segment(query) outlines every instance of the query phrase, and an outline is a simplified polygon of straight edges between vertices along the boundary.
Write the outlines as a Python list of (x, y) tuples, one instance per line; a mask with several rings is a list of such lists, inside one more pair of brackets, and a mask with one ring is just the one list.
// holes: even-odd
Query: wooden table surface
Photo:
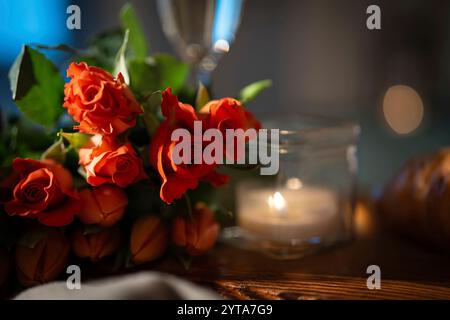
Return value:
[[(359, 232), (352, 242), (300, 259), (284, 261), (271, 259), (260, 253), (241, 249), (228, 245), (220, 244), (206, 256), (196, 258), (188, 271), (172, 258), (162, 260), (151, 268), (178, 275), (198, 283), (209, 286), (226, 298), (237, 299), (450, 299), (450, 256), (396, 237), (385, 234), (377, 228), (368, 228), (368, 231)], [(368, 290), (366, 283), (367, 277), (366, 268), (373, 263), (381, 268), (381, 290)]]

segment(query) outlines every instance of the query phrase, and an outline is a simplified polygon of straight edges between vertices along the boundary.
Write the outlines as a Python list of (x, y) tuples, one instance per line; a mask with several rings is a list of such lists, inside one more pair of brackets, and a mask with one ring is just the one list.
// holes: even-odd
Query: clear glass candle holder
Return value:
[(297, 258), (326, 247), (350, 240), (352, 235), (352, 223), (357, 165), (357, 144), (360, 128), (355, 123), (308, 116), (290, 115), (272, 117), (262, 125), (266, 129), (280, 129), (279, 146), (279, 172), (273, 176), (263, 176), (238, 184), (236, 191), (236, 217), (237, 227), (225, 229), (224, 237), (238, 246), (261, 251), (271, 256), (284, 259)]

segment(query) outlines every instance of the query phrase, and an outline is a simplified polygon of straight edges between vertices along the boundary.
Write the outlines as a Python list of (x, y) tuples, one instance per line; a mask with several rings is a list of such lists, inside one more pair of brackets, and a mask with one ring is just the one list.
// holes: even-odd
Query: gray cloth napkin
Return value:
[(31, 288), (24, 291), (14, 298), (18, 300), (100, 300), (155, 299), (173, 299), (204, 300), (221, 299), (218, 295), (212, 291), (198, 286), (182, 279), (167, 274), (155, 272), (141, 272), (133, 274), (112, 277), (85, 283), (81, 283), (81, 289), (77, 289), (69, 290), (65, 281), (54, 282)]

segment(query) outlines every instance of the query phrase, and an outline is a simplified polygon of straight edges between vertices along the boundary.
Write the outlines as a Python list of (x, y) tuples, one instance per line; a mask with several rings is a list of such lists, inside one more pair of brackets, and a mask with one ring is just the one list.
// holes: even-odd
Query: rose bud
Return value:
[(220, 228), (219, 224), (215, 220), (214, 214), (204, 203), (198, 203), (195, 208), (192, 217), (182, 218), (181, 217), (174, 219), (172, 227), (172, 241), (177, 245), (185, 248), (186, 253), (192, 256), (198, 256), (204, 254), (214, 245), (219, 234)]
[(48, 230), (43, 237), (32, 248), (28, 246), (19, 243), (16, 247), (16, 254), (15, 259), (19, 283), (27, 287), (51, 281), (57, 278), (60, 273), (64, 270), (67, 262), (70, 249), (70, 245), (62, 232), (58, 230)]
[(72, 247), (75, 255), (81, 258), (90, 258), (91, 261), (96, 262), (103, 258), (112, 254), (117, 251), (121, 243), (121, 234), (118, 228), (111, 228), (103, 229), (98, 232), (92, 233), (86, 233), (83, 227), (79, 227), (72, 233)]
[(148, 262), (156, 259), (162, 255), (167, 247), (168, 237), (168, 230), (159, 217), (149, 215), (136, 220), (132, 228), (130, 245), (130, 249), (132, 257), (132, 261), (137, 264)]
[(79, 192), (80, 200), (83, 204), (83, 207), (77, 217), (85, 224), (98, 224), (103, 227), (110, 227), (116, 224), (123, 216), (126, 207), (128, 203), (128, 200), (125, 192), (120, 188), (110, 185), (104, 185), (91, 189), (85, 189)]

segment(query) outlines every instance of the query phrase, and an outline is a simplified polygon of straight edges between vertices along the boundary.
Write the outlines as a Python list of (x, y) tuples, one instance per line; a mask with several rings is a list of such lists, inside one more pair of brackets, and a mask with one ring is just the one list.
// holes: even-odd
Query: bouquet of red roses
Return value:
[[(9, 117), (8, 128), (2, 135), (0, 146), (1, 163), (0, 204), (0, 288), (14, 268), (21, 285), (29, 286), (49, 281), (58, 277), (69, 264), (69, 259), (87, 259), (93, 262), (113, 258), (115, 266), (140, 264), (160, 258), (170, 247), (178, 254), (196, 256), (206, 253), (215, 243), (220, 229), (217, 217), (218, 207), (210, 201), (211, 186), (216, 188), (228, 182), (229, 177), (218, 171), (220, 164), (180, 164), (174, 161), (172, 152), (178, 142), (172, 140), (172, 133), (179, 128), (192, 132), (195, 121), (200, 121), (204, 129), (214, 128), (218, 130), (260, 128), (260, 123), (243, 106), (270, 84), (266, 81), (251, 84), (241, 92), (240, 99), (228, 98), (211, 101), (204, 85), (193, 91), (187, 84), (188, 66), (169, 55), (160, 54), (149, 57), (144, 35), (131, 7), (127, 5), (121, 12), (122, 28), (102, 34), (91, 42), (89, 48), (81, 51), (62, 45), (54, 47), (25, 45), (9, 73), (14, 102), (25, 117)], [(64, 84), (57, 67), (38, 50), (59, 50), (71, 55), (66, 74), (68, 82)]]

